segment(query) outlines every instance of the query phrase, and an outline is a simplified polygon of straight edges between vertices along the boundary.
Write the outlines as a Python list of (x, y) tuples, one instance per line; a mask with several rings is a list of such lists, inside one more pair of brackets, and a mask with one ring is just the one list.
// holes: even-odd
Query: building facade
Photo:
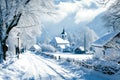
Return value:
[(59, 37), (55, 37), (51, 40), (50, 44), (56, 48), (58, 50), (62, 52), (67, 51), (69, 50), (70, 44), (70, 43), (67, 38), (67, 34), (64, 28), (63, 30)]
[(95, 41), (92, 45), (93, 48), (94, 46), (95, 52), (95, 56), (100, 57), (108, 57), (106, 58), (111, 57), (117, 57), (118, 56), (119, 58), (120, 54), (120, 32), (113, 32), (108, 34), (107, 34)]

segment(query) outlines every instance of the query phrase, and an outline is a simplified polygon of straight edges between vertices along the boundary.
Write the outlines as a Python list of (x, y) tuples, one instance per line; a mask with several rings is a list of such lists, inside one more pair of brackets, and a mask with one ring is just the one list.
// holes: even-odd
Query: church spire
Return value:
[(65, 34), (65, 29), (63, 27), (63, 32), (60, 34)]
[(63, 29), (63, 30), (61, 34), (61, 38), (64, 39), (66, 39), (67, 35), (67, 34), (64, 28)]

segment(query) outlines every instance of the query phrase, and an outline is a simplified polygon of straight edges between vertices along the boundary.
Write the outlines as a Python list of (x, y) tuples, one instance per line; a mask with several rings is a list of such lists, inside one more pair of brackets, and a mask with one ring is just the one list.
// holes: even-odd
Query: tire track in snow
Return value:
[[(40, 67), (40, 66), (38, 67), (38, 63), (39, 65), (42, 65), (42, 64), (45, 66), (43, 63), (41, 64), (40, 62), (39, 59), (36, 59), (36, 55), (33, 54), (29, 54), (30, 55), (30, 57), (28, 57), (29, 61), (31, 61), (32, 65), (34, 65), (35, 68), (37, 72), (39, 70), (42, 69), (45, 72), (45, 74), (47, 74), (47, 77), (46, 78), (47, 78), (47, 80), (53, 80), (50, 74), (48, 73), (47, 72), (44, 67)], [(39, 74), (40, 78), (39, 80), (46, 80), (46, 79), (44, 79), (41, 75), (43, 74), (41, 74), (41, 75)], [(31, 56), (34, 56), (35, 58), (32, 57)], [(35, 63), (35, 62), (37, 62)], [(47, 66), (47, 65), (46, 65)]]
[[(32, 57), (28, 57), (28, 55), (26, 56), (29, 61), (31, 65), (30, 68), (31, 66), (33, 70), (34, 68), (38, 70), (36, 64), (32, 61), (34, 61)], [(38, 75), (40, 80), (42, 80), (42, 76), (40, 74)], [(35, 73), (34, 76), (35, 78)], [(36, 73), (36, 70), (35, 71)]]
[[(62, 71), (69, 75), (68, 73), (70, 73), (66, 71), (62, 69), (61, 69)], [(53, 63), (55, 62), (47, 59), (44, 60), (46, 60), (52, 63)], [(43, 60), (44, 58), (45, 57), (41, 57)]]
[[(43, 61), (40, 56), (33, 54), (28, 54), (35, 57), (34, 58), (38, 61), (40, 61), (37, 63), (42, 62), (42, 63), (44, 66), (43, 65), (44, 68), (47, 67), (45, 68), (50, 70), (45, 72), (53, 71), (52, 72), (53, 73), (57, 75), (55, 76), (54, 77), (53, 74), (49, 76), (53, 76), (51, 79), (52, 80), (65, 80), (67, 79), (63, 76), (53, 68), (44, 62)], [(42, 79), (45, 80), (46, 80), (46, 79)], [(46, 65), (47, 66), (45, 66), (45, 65)], [(53, 70), (53, 69), (54, 69), (55, 70)], [(58, 78), (58, 76), (59, 76), (59, 77)], [(47, 80), (48, 80), (49, 79), (47, 79)]]
[[(43, 57), (43, 56), (40, 55), (36, 57), (40, 58), (39, 57), (43, 59), (44, 59), (49, 62), (57, 64), (53, 61), (49, 60), (48, 59)], [(62, 69), (61, 69), (62, 71), (71, 76), (71, 75), (67, 73), (70, 73), (66, 71)], [(58, 65), (59, 65), (59, 64), (58, 63)], [(62, 67), (61, 66), (61, 68), (62, 68)]]
[[(44, 60), (51, 63), (55, 63), (55, 62), (47, 59), (42, 56), (36, 56), (42, 58), (43, 60), (46, 59)], [(68, 75), (71, 76), (69, 71), (65, 71), (64, 68), (60, 67), (61, 68), (61, 72), (62, 71)], [(57, 64), (56, 63), (56, 65), (57, 65)], [(74, 78), (74, 77), (73, 76), (73, 78)]]
[[(72, 79), (76, 79), (69, 74), (69, 73), (64, 70), (63, 70), (64, 69), (60, 67), (61, 72), (62, 71), (60, 74), (60, 71), (59, 73), (55, 67), (53, 69), (52, 65), (48, 64), (48, 62), (54, 64), (53, 62), (45, 59), (39, 56), (36, 56), (36, 58), (42, 59), (40, 60), (44, 63), (55, 72), (63, 79), (66, 80), (67, 77), (66, 77), (62, 75), (61, 75), (61, 73), (64, 74), (68, 76), (74, 78)], [(55, 71), (55, 69), (56, 69), (56, 70)], [(69, 79), (69, 78), (68, 77), (68, 79)]]

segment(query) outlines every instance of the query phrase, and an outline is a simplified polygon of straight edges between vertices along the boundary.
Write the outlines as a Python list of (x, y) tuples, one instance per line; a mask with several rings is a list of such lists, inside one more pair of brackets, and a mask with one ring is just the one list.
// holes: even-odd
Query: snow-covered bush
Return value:
[(105, 58), (105, 60), (109, 60), (110, 62), (110, 60), (118, 62), (120, 58), (120, 53), (119, 55), (120, 51), (120, 50), (110, 49), (108, 49), (104, 52), (106, 53)]
[(52, 46), (48, 44), (42, 44), (40, 45), (41, 47), (42, 52), (56, 52), (56, 49)]
[(108, 61), (98, 60), (100, 61), (96, 61), (93, 63), (94, 69), (94, 70), (107, 74), (111, 75), (117, 73), (120, 69), (120, 68), (119, 64), (113, 61)]

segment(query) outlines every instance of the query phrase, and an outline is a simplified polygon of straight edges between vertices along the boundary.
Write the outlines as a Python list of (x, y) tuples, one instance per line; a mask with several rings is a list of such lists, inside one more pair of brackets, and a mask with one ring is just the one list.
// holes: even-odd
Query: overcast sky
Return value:
[[(55, 18), (52, 17), (54, 22), (58, 22), (62, 20), (69, 15), (73, 13), (75, 13), (74, 20), (75, 23), (78, 24), (81, 22), (91, 21), (95, 16), (104, 11), (108, 8), (111, 3), (112, 1), (113, 3), (113, 0), (106, 5), (107, 6), (99, 4), (98, 3), (97, 1), (99, 0), (55, 0), (54, 4), (55, 2), (57, 9), (56, 7), (57, 11), (55, 12), (59, 13), (55, 16)], [(44, 18), (46, 21), (51, 21), (51, 18), (50, 20), (47, 18), (48, 19)]]

